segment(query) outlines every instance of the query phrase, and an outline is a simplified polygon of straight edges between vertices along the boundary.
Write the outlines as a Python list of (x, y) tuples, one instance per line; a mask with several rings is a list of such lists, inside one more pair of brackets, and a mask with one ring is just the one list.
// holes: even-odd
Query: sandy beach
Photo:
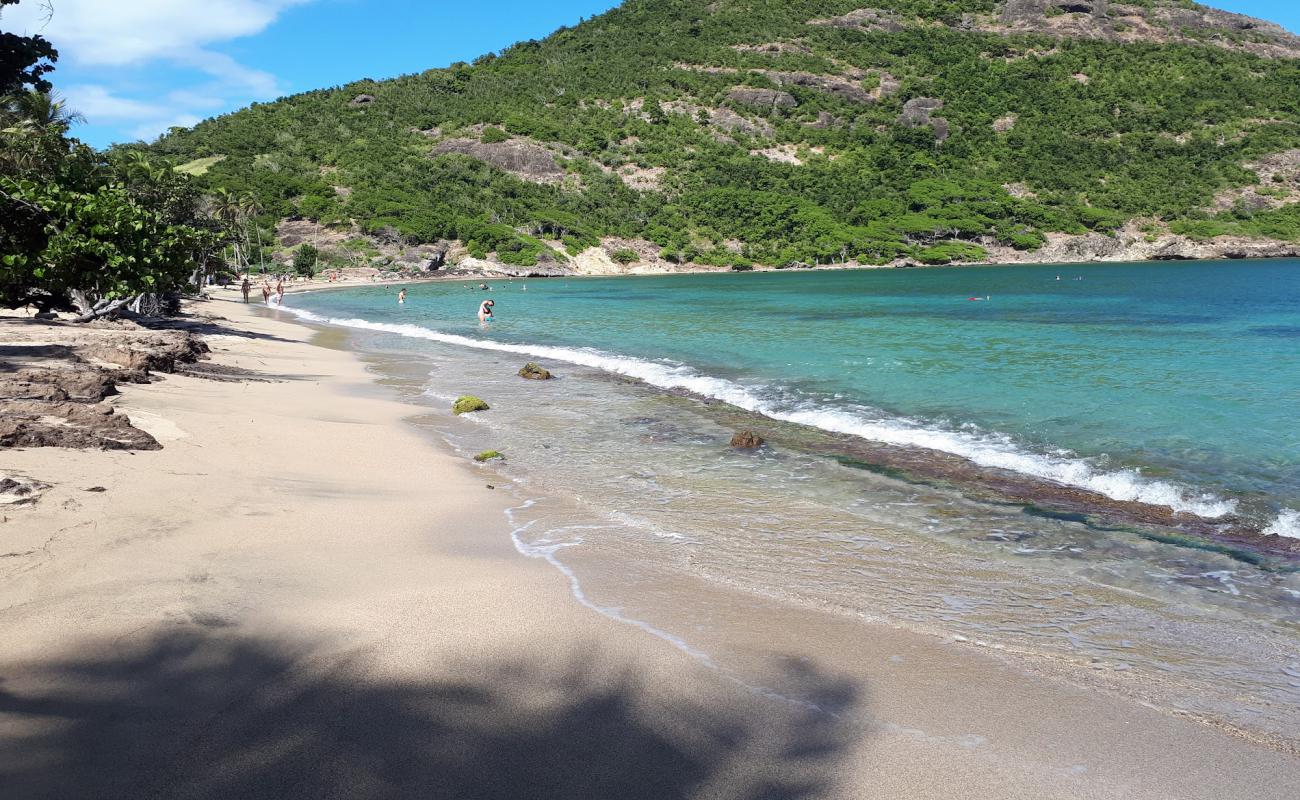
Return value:
[(0, 450), (0, 473), (26, 476), (52, 485), (35, 504), (0, 507), (0, 791), (4, 798), (432, 797), (443, 798), (1118, 798), (1282, 798), (1300, 796), (1300, 758), (1293, 752), (1041, 672), (1026, 672), (967, 642), (944, 641), (686, 579), (663, 589), (672, 602), (710, 616), (722, 637), (681, 647), (632, 620), (618, 620), (580, 603), (564, 573), (515, 549), (506, 513), (513, 496), (490, 469), (460, 458), (406, 421), (447, 410), (405, 403), (377, 381), (340, 331), (312, 327), (224, 298), (202, 305), (222, 318), (223, 332), (207, 336), (212, 362), (254, 373), (237, 382), (177, 374), (125, 389), (111, 402), (164, 446), (155, 452), (35, 448)]

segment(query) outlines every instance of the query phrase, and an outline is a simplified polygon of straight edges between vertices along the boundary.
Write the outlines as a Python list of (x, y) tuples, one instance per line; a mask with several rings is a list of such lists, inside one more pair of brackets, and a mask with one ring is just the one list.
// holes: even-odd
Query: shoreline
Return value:
[[(944, 264), (923, 264), (917, 263), (870, 265), (823, 265), (789, 268), (757, 266), (747, 270), (714, 267), (646, 269), (606, 273), (577, 271), (559, 274), (514, 275), (503, 272), (492, 273), (474, 272), (459, 274), (438, 270), (439, 274), (404, 279), (368, 280), (352, 277), (346, 282), (327, 282), (292, 283), (286, 286), (286, 293), (342, 289), (369, 286), (410, 285), (493, 279), (522, 280), (588, 279), (683, 276), (698, 275), (828, 272), (863, 272), (881, 270), (975, 269), (1015, 266), (1028, 267), (1052, 267), (1127, 264), (1164, 264), (1182, 262), (1194, 263), (1203, 261), (1226, 262), (1298, 261), (1299, 255), (1265, 255), (1239, 257), (1195, 258), (1096, 259), (1050, 261), (1022, 260), (959, 262)], [(239, 291), (233, 284), (229, 287), (209, 287), (209, 291), (216, 290), (229, 292), (232, 297), (238, 297)]]
[[(0, 614), (11, 644), (0, 657), (5, 701), (0, 720), (0, 777), (43, 797), (72, 786), (96, 786), (98, 796), (130, 796), (143, 788), (201, 797), (252, 787), (244, 796), (315, 796), (343, 785), (362, 795), (387, 789), (479, 788), (485, 796), (512, 796), (491, 774), (508, 767), (548, 797), (585, 795), (557, 762), (579, 756), (598, 766), (605, 797), (733, 796), (745, 785), (797, 781), (817, 797), (859, 797), (868, 789), (902, 797), (949, 797), (954, 781), (982, 796), (1084, 797), (1127, 791), (1209, 797), (1286, 796), (1297, 784), (1295, 759), (1137, 704), (1019, 672), (987, 654), (880, 626), (752, 598), (683, 578), (673, 595), (724, 620), (708, 649), (720, 666), (714, 670), (631, 625), (615, 623), (578, 605), (564, 576), (540, 560), (521, 557), (510, 542), (501, 491), (482, 488), (485, 471), (432, 444), (404, 420), (438, 410), (394, 401), (339, 332), (323, 333), (338, 350), (317, 346), (316, 326), (278, 319), (231, 301), (218, 303), (238, 334), (208, 336), (217, 362), (258, 372), (276, 382), (216, 383), (181, 375), (125, 391), (117, 406), (165, 444), (150, 454), (39, 449), (4, 452), (5, 468), (56, 484), (35, 506), (7, 512)], [(227, 665), (171, 688), (178, 704), (153, 713), (150, 736), (135, 727), (139, 700), (167, 686), (157, 664), (196, 670), (195, 657)], [(744, 747), (687, 733), (693, 728), (744, 730)], [(423, 687), (423, 701), (391, 701), (398, 687)], [(788, 748), (815, 743), (821, 754), (791, 761)], [(510, 761), (522, 741), (547, 757)], [(494, 700), (486, 708), (462, 705), (466, 692)], [(56, 719), (39, 712), (56, 698), (64, 707)], [(124, 753), (139, 758), (137, 770), (115, 766)], [(643, 743), (628, 753), (607, 750), (618, 742)], [(474, 756), (447, 767), (448, 752)], [(115, 675), (112, 691), (92, 675)], [(338, 764), (317, 776), (314, 763)]]
[[(819, 450), (834, 455), (847, 465), (893, 474), (912, 483), (953, 485), (971, 497), (1018, 504), (1031, 511), (1083, 519), (1089, 524), (1126, 528), (1152, 539), (1196, 547), (1205, 547), (1266, 568), (1286, 571), (1300, 564), (1300, 540), (1269, 531), (1277, 518), (1249, 519), (1234, 510), (1216, 516), (1135, 496), (1121, 500), (1087, 484), (1059, 482), (1041, 474), (985, 464), (969, 454), (921, 445), (904, 445), (869, 439), (730, 404), (721, 398), (698, 394), (689, 388), (659, 385), (646, 381), (660, 390), (699, 400), (711, 405), (722, 404), (717, 415), (734, 418), (729, 424), (762, 427), (765, 437), (783, 441), (816, 440)], [(543, 358), (549, 347), (541, 346), (532, 355)], [(525, 352), (529, 346), (520, 344), (518, 352)]]

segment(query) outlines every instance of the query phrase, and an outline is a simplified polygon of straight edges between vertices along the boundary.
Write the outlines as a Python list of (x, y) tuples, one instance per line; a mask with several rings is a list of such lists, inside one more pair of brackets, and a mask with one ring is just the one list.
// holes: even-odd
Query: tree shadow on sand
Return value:
[(307, 652), (219, 631), (163, 634), (141, 647), (104, 659), (87, 659), (23, 667), (17, 680), (23, 690), (0, 684), (0, 784), (7, 798), (461, 798), (468, 800), (531, 798), (611, 798), (637, 800), (710, 797), (761, 800), (817, 796), (825, 790), (854, 734), (845, 720), (859, 701), (856, 688), (803, 666), (788, 665), (781, 682), (803, 699), (798, 703), (737, 689), (649, 681), (593, 650), (559, 666), (524, 660), (460, 665), (460, 680), (395, 681), (369, 677), (359, 664), (321, 663)]

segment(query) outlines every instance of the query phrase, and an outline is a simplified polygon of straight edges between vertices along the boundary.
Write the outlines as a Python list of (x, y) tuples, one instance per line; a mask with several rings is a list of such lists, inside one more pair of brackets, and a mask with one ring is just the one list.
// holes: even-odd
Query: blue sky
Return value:
[[(43, 32), (62, 54), (53, 78), (57, 88), (88, 121), (75, 129), (75, 135), (94, 146), (154, 137), (171, 125), (186, 125), (257, 101), (366, 78), (384, 78), (470, 60), (523, 39), (540, 38), (562, 25), (571, 24), (617, 5), (617, 0), (331, 0), (24, 0), (4, 12), (3, 29), (18, 32)], [(1300, 4), (1293, 0), (1214, 0), (1210, 5), (1271, 20), (1300, 33)], [(51, 3), (55, 12), (47, 19), (43, 7)]]

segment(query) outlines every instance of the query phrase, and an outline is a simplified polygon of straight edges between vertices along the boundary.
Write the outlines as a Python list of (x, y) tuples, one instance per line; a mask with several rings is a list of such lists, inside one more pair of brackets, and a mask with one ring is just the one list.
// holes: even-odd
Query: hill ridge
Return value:
[[(365, 80), (254, 106), (165, 136), (153, 148), (180, 163), (206, 159), (202, 182), (256, 193), (266, 211), (259, 223), (269, 239), (281, 219), (311, 219), (347, 235), (324, 253), (333, 266), (406, 264), (404, 253), (427, 244), (459, 265), (535, 272), (699, 267), (732, 268), (1046, 259), (1294, 254), (1300, 235), (1300, 188), (1290, 154), (1300, 151), (1300, 39), (1269, 23), (1176, 0), (873, 0), (871, 6), (834, 0), (631, 0), (604, 15), (474, 61), (380, 82)], [(269, 255), (287, 263), (295, 246), (279, 243)]]

